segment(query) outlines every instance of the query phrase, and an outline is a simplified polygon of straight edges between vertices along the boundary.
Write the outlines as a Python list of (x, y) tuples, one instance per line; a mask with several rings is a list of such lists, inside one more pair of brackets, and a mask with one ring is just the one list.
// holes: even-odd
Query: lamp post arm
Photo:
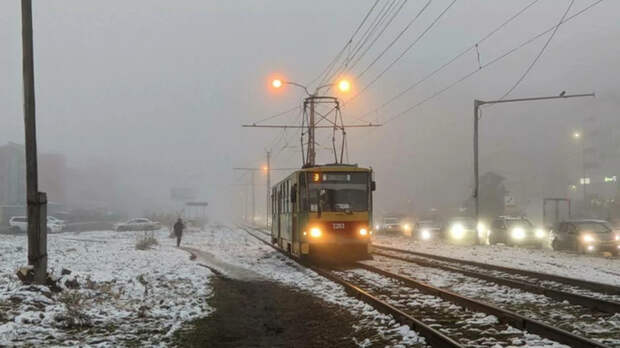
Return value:
[(306, 93), (309, 97), (311, 95), (308, 90), (307, 87), (301, 84), (294, 82), (290, 81), (286, 81), (283, 83), (290, 85), (296, 86), (302, 88)]

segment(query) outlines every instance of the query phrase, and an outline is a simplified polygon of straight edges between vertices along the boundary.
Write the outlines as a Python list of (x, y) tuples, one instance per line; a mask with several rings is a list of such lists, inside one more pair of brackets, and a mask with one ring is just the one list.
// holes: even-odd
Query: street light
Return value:
[(272, 86), (275, 88), (280, 88), (282, 85), (282, 80), (278, 79), (274, 79), (272, 82)]
[[(336, 111), (336, 118), (340, 117), (342, 123), (338, 98), (330, 96), (323, 96), (319, 94), (321, 89), (336, 86), (342, 93), (350, 92), (352, 85), (350, 81), (344, 78), (339, 81), (317, 86), (311, 94), (307, 86), (296, 82), (284, 80), (277, 78), (272, 80), (271, 85), (277, 89), (287, 85), (292, 85), (303, 89), (307, 96), (304, 101), (304, 113), (308, 105), (309, 111), (307, 130), (307, 155), (305, 159), (302, 152), (302, 158), (305, 166), (314, 166), (316, 154), (315, 147), (315, 130), (316, 126), (315, 117), (315, 104), (328, 103), (333, 103)], [(335, 129), (339, 128), (343, 134), (343, 143), (340, 156), (342, 161), (344, 150), (344, 143), (345, 135), (343, 123), (339, 126), (336, 121), (329, 121), (333, 125)], [(338, 161), (334, 137), (332, 138), (334, 153), (337, 163)], [(326, 120), (326, 116), (319, 114), (322, 120)], [(302, 150), (303, 148), (303, 139), (302, 141)]]
[(579, 139), (581, 137), (581, 133), (577, 131), (576, 130), (573, 134), (573, 136), (575, 139)]

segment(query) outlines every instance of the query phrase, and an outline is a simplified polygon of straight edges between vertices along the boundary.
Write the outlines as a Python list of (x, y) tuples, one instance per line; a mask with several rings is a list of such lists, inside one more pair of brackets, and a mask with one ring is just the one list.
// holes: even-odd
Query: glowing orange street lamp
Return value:
[(278, 79), (274, 79), (272, 82), (272, 86), (275, 88), (279, 88), (282, 87), (283, 83), (282, 80)]
[(341, 92), (349, 92), (351, 88), (351, 84), (348, 80), (344, 79), (338, 82), (338, 87)]

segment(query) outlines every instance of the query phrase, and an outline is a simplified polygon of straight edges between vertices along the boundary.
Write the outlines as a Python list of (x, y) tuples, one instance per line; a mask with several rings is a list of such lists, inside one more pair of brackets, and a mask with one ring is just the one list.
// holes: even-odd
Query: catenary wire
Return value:
[(512, 93), (517, 86), (523, 81), (540, 58), (554, 37), (558, 29), (566, 17), (574, 3), (574, 0), (571, 0), (563, 15), (561, 19), (555, 27), (549, 37), (535, 58), (521, 76), (515, 83), (500, 99), (501, 101), (505, 98), (511, 93)]
[[(463, 76), (446, 87), (408, 108), (387, 119), (384, 123), (385, 124), (403, 116), (412, 110), (442, 94), (443, 93), (472, 76), (476, 73), (501, 60), (529, 44), (553, 30), (557, 26), (554, 26), (534, 36), (490, 61), (484, 64), (479, 68)], [(586, 12), (603, 1), (604, 0), (598, 0), (572, 15), (564, 19), (560, 24), (566, 23), (578, 16)]]
[(540, 0), (534, 0), (520, 10), (475, 43), (461, 51), (452, 58), (419, 80), (415, 82), (383, 103), (378, 107), (359, 116), (360, 120), (372, 113), (376, 113), (387, 106), (400, 98), (408, 92), (440, 72), (460, 58), (487, 40), (523, 13)]

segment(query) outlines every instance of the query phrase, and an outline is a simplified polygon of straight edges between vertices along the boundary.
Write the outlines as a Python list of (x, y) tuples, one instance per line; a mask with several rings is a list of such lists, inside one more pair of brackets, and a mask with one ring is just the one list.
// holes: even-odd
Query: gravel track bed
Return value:
[(565, 347), (565, 346), (533, 334), (528, 333), (502, 323), (494, 316), (483, 313), (470, 311), (443, 299), (422, 293), (416, 289), (409, 288), (401, 282), (363, 269), (356, 269), (344, 271), (334, 271), (337, 275), (356, 285), (408, 314), (413, 316), (457, 341), (467, 347), (520, 346), (526, 346)]
[(457, 273), (434, 268), (420, 266), (407, 262), (376, 256), (373, 261), (366, 261), (367, 264), (420, 281), (425, 282), (436, 287), (448, 290), (467, 297), (492, 304), (504, 309), (515, 312), (526, 317), (537, 320), (584, 337), (592, 339), (613, 347), (620, 347), (620, 313), (612, 314), (593, 311), (588, 308), (563, 302), (544, 296), (470, 277)]

